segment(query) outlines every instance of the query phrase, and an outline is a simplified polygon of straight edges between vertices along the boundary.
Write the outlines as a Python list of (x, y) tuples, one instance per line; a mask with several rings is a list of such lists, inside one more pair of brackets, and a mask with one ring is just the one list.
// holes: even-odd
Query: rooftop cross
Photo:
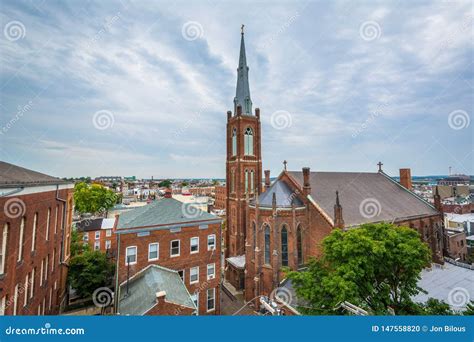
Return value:
[(378, 172), (383, 172), (382, 168), (383, 164), (383, 163), (379, 161), (378, 164), (377, 163), (379, 170), (378, 168)]
[(284, 166), (284, 169), (286, 172), (287, 168), (287, 162), (285, 159), (283, 162)]

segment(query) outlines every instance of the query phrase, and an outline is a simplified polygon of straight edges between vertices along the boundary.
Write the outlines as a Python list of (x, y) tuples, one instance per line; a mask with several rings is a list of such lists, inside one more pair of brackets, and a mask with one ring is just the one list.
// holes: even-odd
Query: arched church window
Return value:
[(270, 264), (270, 227), (266, 224), (265, 223), (264, 234), (264, 260), (265, 264)]
[(244, 179), (245, 177), (245, 185), (244, 190), (246, 194), (248, 191), (248, 174), (249, 174), (248, 170), (245, 170)]
[(248, 127), (245, 132), (244, 135), (244, 154), (247, 155), (252, 155), (254, 154), (253, 149), (253, 130), (249, 127)]
[(230, 192), (233, 193), (234, 191), (234, 173), (235, 173), (233, 169), (231, 170), (230, 181)]
[(237, 153), (237, 131), (235, 127), (232, 132), (232, 156), (235, 156)]
[(300, 225), (298, 225), (297, 232), (297, 251), (298, 265), (302, 265), (304, 261), (303, 258), (303, 242), (302, 229)]
[(281, 260), (282, 266), (288, 266), (288, 232), (286, 226), (284, 225), (281, 231)]
[(250, 193), (254, 193), (254, 170), (251, 170), (250, 173)]

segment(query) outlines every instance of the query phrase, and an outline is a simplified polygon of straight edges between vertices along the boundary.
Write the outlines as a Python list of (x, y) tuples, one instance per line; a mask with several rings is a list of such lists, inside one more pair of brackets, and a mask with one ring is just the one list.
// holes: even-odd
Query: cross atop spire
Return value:
[(237, 77), (236, 95), (234, 99), (234, 113), (237, 113), (237, 107), (241, 106), (242, 110), (242, 114), (247, 115), (252, 115), (252, 102), (250, 96), (249, 82), (249, 78), (248, 74), (249, 68), (247, 65), (245, 48), (244, 35), (244, 26), (242, 23), (241, 30), (241, 40), (239, 60), (239, 64), (237, 69), (238, 79)]
[(287, 162), (285, 159), (283, 162), (284, 166), (284, 170), (287, 171)]

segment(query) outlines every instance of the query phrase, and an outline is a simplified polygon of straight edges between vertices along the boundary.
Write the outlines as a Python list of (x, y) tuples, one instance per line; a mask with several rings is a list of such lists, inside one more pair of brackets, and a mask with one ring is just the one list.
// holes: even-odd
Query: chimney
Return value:
[(308, 167), (304, 167), (302, 168), (303, 176), (303, 192), (305, 196), (311, 193), (310, 176), (310, 168)]
[(339, 194), (337, 190), (336, 193), (336, 203), (334, 206), (334, 227), (336, 228), (340, 228), (340, 229), (344, 228), (344, 222), (342, 214), (342, 206), (340, 205), (339, 198)]
[(407, 189), (412, 190), (412, 186), (411, 169), (409, 168), (403, 168), (399, 170), (400, 180), (400, 184), (406, 188)]
[(268, 189), (270, 186), (270, 170), (266, 170), (264, 171), (265, 177), (265, 190), (269, 190)]
[(156, 301), (158, 302), (162, 299), (164, 301), (165, 301), (166, 295), (166, 291), (160, 291), (156, 293)]

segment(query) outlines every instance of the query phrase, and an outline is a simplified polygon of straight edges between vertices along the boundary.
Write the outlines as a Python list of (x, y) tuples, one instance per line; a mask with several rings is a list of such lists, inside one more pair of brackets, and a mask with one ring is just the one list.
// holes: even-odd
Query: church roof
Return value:
[[(434, 215), (438, 213), (435, 208), (412, 192), (406, 189), (383, 173), (334, 172), (310, 172), (311, 196), (327, 215), (334, 219), (335, 192), (339, 190), (340, 203), (342, 207), (345, 226), (353, 226), (371, 222), (392, 221), (430, 215)], [(303, 173), (299, 171), (288, 172), (291, 177), (298, 182), (301, 187), (303, 186)]]
[(249, 78), (248, 74), (249, 68), (247, 65), (245, 47), (243, 28), (242, 27), (239, 63), (237, 71), (237, 78), (236, 95), (234, 99), (234, 113), (238, 112), (237, 111), (237, 106), (241, 106), (243, 114), (252, 115), (252, 102), (250, 96), (249, 82)]
[(293, 200), (296, 207), (304, 205), (301, 201), (296, 195), (296, 193), (292, 190), (288, 184), (278, 178), (271, 186), (271, 187), (264, 192), (259, 196), (259, 207), (272, 207), (273, 195), (275, 193), (276, 201), (276, 206), (280, 208), (291, 208)]

